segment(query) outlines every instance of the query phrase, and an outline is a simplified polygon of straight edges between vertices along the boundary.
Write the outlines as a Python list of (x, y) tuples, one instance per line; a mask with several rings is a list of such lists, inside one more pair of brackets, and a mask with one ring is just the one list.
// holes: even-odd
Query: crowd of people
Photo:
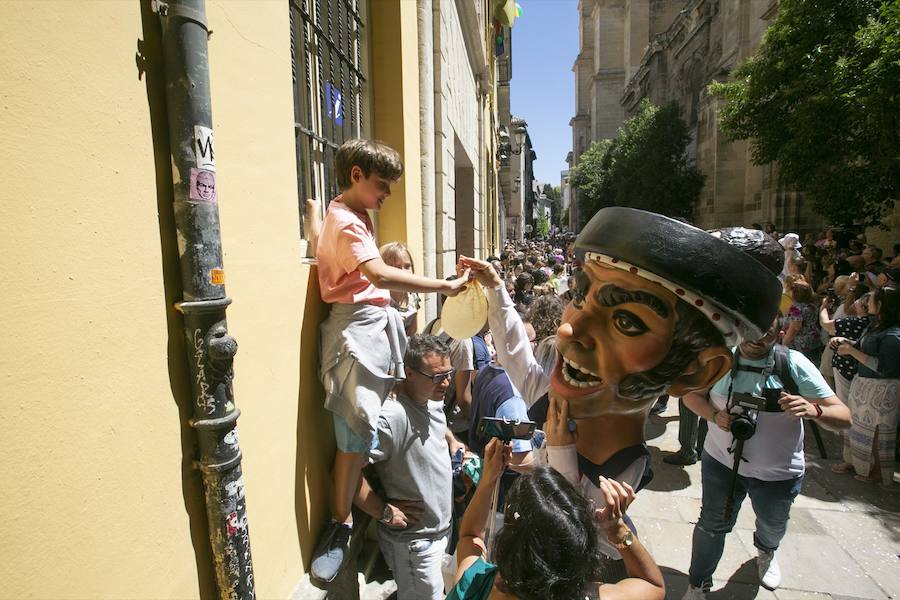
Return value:
[(843, 461), (831, 467), (837, 473), (853, 473), (857, 480), (891, 487), (896, 453), (900, 367), (900, 299), (897, 295), (900, 284), (900, 244), (895, 244), (892, 256), (886, 258), (881, 248), (864, 243), (866, 238), (828, 229), (817, 235), (807, 234), (801, 244), (798, 235), (788, 234), (780, 238), (787, 256), (783, 272), (786, 324), (782, 344), (799, 351), (820, 367), (821, 373), (840, 398), (851, 409), (852, 427), (844, 437)]
[[(354, 140), (339, 148), (335, 161), (342, 195), (332, 201), (316, 238), (321, 294), (332, 308), (320, 331), (321, 375), (336, 435), (332, 519), (322, 533), (311, 566), (312, 580), (323, 585), (333, 580), (349, 555), (354, 506), (378, 520), (378, 544), (398, 586), (398, 600), (462, 600), (602, 598), (663, 599), (666, 590), (658, 567), (642, 544), (626, 509), (652, 476), (643, 425), (655, 401), (666, 392), (682, 398), (681, 428), (688, 432), (701, 419), (712, 426), (702, 445), (704, 502), (694, 537), (688, 598), (704, 598), (724, 544), (744, 495), (749, 495), (757, 513), (760, 580), (775, 589), (781, 577), (775, 555), (803, 477), (803, 419), (837, 430), (853, 424), (845, 438), (845, 463), (834, 467), (887, 484), (892, 481), (900, 375), (896, 255), (888, 263), (876, 247), (843, 244), (831, 230), (803, 244), (791, 233), (777, 241), (756, 228), (721, 230), (714, 236), (671, 219), (629, 209), (603, 209), (580, 235), (511, 242), (486, 260), (460, 256), (455, 275), (443, 280), (416, 275), (410, 251), (398, 241), (377, 247), (367, 210), (379, 210), (403, 168), (397, 153), (378, 141)], [(438, 320), (418, 324), (419, 294), (436, 292), (452, 298), (474, 281), (481, 283), (487, 298), (487, 318), (473, 337), (454, 340)], [(727, 495), (737, 419), (735, 392), (761, 398), (774, 388), (778, 414), (760, 413), (753, 422), (764, 433), (741, 443), (751, 461), (738, 472), (737, 495)], [(528, 435), (502, 440), (480, 425), (491, 418), (537, 425)], [(637, 230), (673, 245), (647, 250), (629, 242)], [(690, 273), (700, 256), (711, 257), (704, 272)], [(773, 320), (780, 295), (782, 314)]]

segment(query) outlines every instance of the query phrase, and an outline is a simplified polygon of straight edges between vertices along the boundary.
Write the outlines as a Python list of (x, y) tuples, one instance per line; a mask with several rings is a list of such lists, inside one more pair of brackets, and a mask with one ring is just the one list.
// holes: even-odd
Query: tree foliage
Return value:
[(579, 204), (582, 226), (601, 208), (609, 206), (625, 206), (647, 210), (675, 217), (689, 218), (703, 186), (704, 176), (688, 158), (686, 148), (690, 140), (688, 129), (681, 117), (679, 107), (673, 103), (660, 108), (644, 99), (636, 116), (627, 120), (614, 139), (595, 141), (581, 156), (571, 175), (571, 183), (579, 192)]
[(536, 232), (539, 236), (544, 238), (549, 235), (550, 227), (550, 220), (546, 215), (542, 214), (536, 221)]
[(863, 223), (876, 225), (893, 206), (900, 186), (900, 146), (898, 142), (898, 120), (900, 116), (900, 3), (896, 0), (780, 0), (778, 16), (754, 55), (735, 70), (733, 81), (711, 85), (711, 92), (727, 100), (721, 113), (721, 128), (732, 139), (751, 139), (753, 161), (758, 165), (777, 161), (783, 181), (809, 194), (815, 210), (835, 224)]

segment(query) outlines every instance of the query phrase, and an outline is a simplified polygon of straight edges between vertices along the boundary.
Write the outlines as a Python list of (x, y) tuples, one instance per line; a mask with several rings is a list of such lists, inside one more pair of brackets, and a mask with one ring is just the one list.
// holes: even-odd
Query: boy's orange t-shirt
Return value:
[(367, 214), (354, 211), (336, 199), (329, 204), (317, 244), (318, 274), (321, 296), (324, 301), (330, 303), (353, 304), (364, 303), (387, 307), (390, 302), (390, 290), (377, 289), (357, 267), (364, 262), (380, 257), (373, 231), (373, 225)]

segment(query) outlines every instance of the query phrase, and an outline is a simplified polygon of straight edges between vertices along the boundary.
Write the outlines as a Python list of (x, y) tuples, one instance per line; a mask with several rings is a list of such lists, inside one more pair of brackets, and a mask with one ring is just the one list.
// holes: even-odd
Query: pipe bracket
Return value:
[(194, 313), (199, 313), (214, 312), (225, 308), (230, 305), (232, 301), (229, 297), (218, 299), (177, 302), (174, 307), (183, 314)]
[(212, 473), (210, 472), (220, 473), (231, 469), (240, 464), (243, 455), (239, 449), (235, 455), (235, 456), (221, 463), (213, 463), (205, 464), (200, 461), (193, 461), (193, 467), (205, 473)]
[(209, 31), (206, 16), (203, 12), (179, 3), (170, 4), (160, 0), (154, 0), (151, 5), (161, 17), (176, 17), (196, 23), (203, 27), (208, 33)]
[(210, 419), (190, 419), (189, 423), (193, 428), (203, 430), (210, 430), (225, 429), (233, 427), (236, 423), (240, 414), (240, 409), (236, 408), (231, 412), (223, 417)]

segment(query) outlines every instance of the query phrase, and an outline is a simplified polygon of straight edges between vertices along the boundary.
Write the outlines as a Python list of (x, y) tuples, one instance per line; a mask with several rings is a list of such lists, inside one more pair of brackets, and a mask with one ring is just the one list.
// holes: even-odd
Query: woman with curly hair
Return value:
[[(446, 600), (578, 600), (598, 594), (604, 599), (662, 600), (666, 594), (662, 574), (648, 552), (623, 522), (624, 514), (635, 497), (631, 486), (602, 478), (598, 483), (606, 498), (606, 508), (598, 510), (558, 472), (548, 466), (540, 466), (520, 477), (508, 493), (503, 527), (497, 535), (493, 550), (492, 563), (485, 561), (484, 525), (488, 516), (493, 488), (509, 457), (509, 449), (496, 439), (486, 447), (484, 472), (476, 492), (463, 518), (457, 552), (459, 563), (455, 585)], [(604, 535), (620, 549), (629, 577), (616, 584), (598, 584), (602, 563), (598, 535)]]
[(562, 301), (556, 294), (543, 294), (536, 297), (530, 306), (525, 316), (525, 320), (529, 322), (534, 327), (537, 341), (539, 342), (555, 334), (560, 325), (564, 306)]

